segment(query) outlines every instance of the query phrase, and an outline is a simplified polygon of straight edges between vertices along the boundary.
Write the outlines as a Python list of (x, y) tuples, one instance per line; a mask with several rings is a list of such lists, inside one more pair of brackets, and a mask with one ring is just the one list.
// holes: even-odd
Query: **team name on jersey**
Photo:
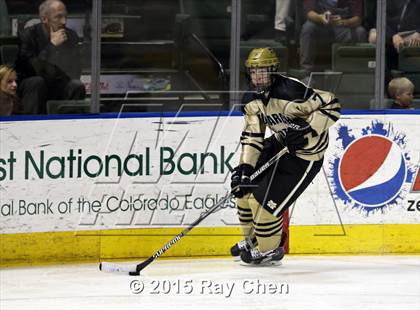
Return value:
[(262, 122), (267, 125), (271, 126), (276, 125), (281, 123), (289, 125), (291, 122), (290, 118), (287, 117), (282, 114), (278, 113), (277, 113), (266, 115), (259, 113), (258, 116), (261, 122)]

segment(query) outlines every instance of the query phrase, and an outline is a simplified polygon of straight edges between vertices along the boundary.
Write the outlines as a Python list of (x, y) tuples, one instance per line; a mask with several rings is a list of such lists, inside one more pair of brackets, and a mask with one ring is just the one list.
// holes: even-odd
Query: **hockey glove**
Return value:
[(290, 154), (295, 154), (297, 150), (301, 149), (308, 144), (308, 138), (304, 136), (310, 132), (314, 132), (308, 123), (301, 119), (295, 119), (287, 130), (285, 138), (285, 143), (288, 149)]
[(241, 198), (252, 190), (251, 186), (250, 177), (254, 169), (251, 165), (247, 164), (241, 164), (233, 169), (232, 175), (231, 178), (231, 191), (233, 195), (237, 198)]

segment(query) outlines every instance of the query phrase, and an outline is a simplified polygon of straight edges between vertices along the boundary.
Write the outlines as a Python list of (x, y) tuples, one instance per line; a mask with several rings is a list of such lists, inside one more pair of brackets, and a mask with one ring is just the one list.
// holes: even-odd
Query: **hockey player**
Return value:
[[(245, 123), (240, 139), (242, 145), (239, 164), (232, 172), (231, 182), (232, 192), (236, 198), (239, 219), (245, 239), (231, 247), (232, 256), (240, 255), (241, 260), (248, 264), (276, 263), (284, 257), (282, 237), (283, 213), (302, 193), (308, 186), (322, 167), (323, 157), (328, 145), (328, 129), (340, 118), (340, 106), (333, 93), (310, 88), (296, 79), (277, 74), (279, 61), (273, 49), (269, 48), (255, 48), (250, 53), (245, 63), (251, 90), (243, 96), (242, 107)], [(285, 146), (288, 152), (251, 184), (250, 175), (261, 165)], [(269, 138), (264, 140), (267, 126), (274, 134)]]

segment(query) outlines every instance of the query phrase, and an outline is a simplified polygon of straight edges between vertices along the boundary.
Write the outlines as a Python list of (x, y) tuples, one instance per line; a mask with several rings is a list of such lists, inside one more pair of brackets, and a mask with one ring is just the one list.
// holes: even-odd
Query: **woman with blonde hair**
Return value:
[(17, 87), (16, 80), (17, 76), (16, 75), (16, 71), (11, 67), (7, 65), (1, 65), (0, 68), (0, 116), (8, 116), (15, 112), (18, 107), (18, 99), (16, 93)]

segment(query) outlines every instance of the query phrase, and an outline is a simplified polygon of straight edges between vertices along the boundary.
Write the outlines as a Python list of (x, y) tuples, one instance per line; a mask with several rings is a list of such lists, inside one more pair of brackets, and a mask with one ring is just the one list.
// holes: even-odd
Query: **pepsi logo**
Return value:
[(409, 151), (411, 143), (406, 134), (395, 128), (393, 123), (380, 120), (373, 120), (364, 127), (351, 127), (345, 124), (337, 126), (336, 151), (329, 159), (329, 165), (331, 173), (329, 177), (332, 187), (332, 193), (336, 199), (340, 201), (346, 206), (362, 210), (366, 216), (380, 212), (385, 212), (392, 208), (400, 206), (406, 195), (410, 191), (415, 193), (417, 181), (413, 182), (416, 170)]
[(394, 200), (399, 194), (407, 176), (407, 164), (403, 153), (399, 145), (386, 137), (381, 135), (368, 135), (352, 141), (345, 149), (338, 165), (338, 179), (344, 193), (352, 200), (366, 207), (376, 207), (385, 205)]
[(405, 181), (407, 170), (404, 155), (401, 151), (398, 145), (385, 137), (373, 135), (371, 136), (366, 136), (356, 140), (347, 147), (339, 164), (339, 180), (344, 190), (349, 197), (362, 205), (374, 207), (386, 204), (395, 198), (399, 193)]

